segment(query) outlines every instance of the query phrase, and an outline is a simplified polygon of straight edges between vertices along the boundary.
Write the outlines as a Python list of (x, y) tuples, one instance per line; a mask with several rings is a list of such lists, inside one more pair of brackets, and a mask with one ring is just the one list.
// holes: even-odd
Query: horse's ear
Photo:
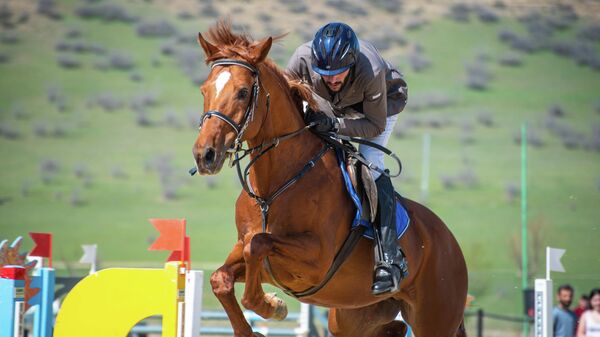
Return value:
[(219, 49), (215, 46), (208, 42), (201, 34), (202, 33), (198, 33), (198, 39), (197, 37), (198, 42), (203, 49), (206, 55), (206, 58), (210, 58), (213, 55), (219, 51)]
[(272, 37), (268, 37), (252, 46), (251, 55), (252, 61), (256, 64), (261, 62), (264, 61), (268, 54), (272, 45), (272, 41), (273, 41)]

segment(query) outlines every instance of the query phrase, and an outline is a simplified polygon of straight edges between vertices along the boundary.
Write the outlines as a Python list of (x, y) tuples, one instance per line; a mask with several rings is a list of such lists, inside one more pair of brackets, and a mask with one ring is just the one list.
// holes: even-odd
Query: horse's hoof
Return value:
[(262, 334), (257, 332), (253, 332), (253, 337), (266, 337)]
[(265, 299), (275, 310), (273, 315), (271, 318), (275, 320), (283, 320), (287, 317), (288, 311), (286, 303), (281, 299), (276, 296), (276, 293), (268, 293), (270, 294), (265, 294), (264, 300)]

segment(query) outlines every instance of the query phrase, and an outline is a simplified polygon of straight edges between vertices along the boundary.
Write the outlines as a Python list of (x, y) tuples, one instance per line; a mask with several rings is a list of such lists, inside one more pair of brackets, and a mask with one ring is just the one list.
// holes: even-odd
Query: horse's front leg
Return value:
[(276, 236), (269, 233), (259, 233), (257, 234), (249, 234), (250, 238), (245, 239), (246, 244), (243, 250), (243, 256), (246, 263), (246, 269), (245, 290), (241, 301), (242, 305), (248, 309), (253, 311), (263, 318), (267, 319), (271, 318), (279, 320), (283, 320), (287, 315), (287, 307), (284, 301), (280, 299), (274, 294), (265, 294), (262, 285), (261, 272), (265, 257), (270, 256), (284, 257), (292, 263), (307, 267), (301, 269), (308, 270), (313, 269), (320, 253), (319, 244), (312, 235), (304, 234), (299, 234), (287, 237)]
[(242, 241), (238, 241), (234, 246), (232, 250), (229, 254), (224, 264), (211, 275), (210, 280), (213, 292), (222, 305), (231, 323), (235, 337), (249, 337), (253, 336), (252, 329), (246, 320), (240, 307), (235, 297), (234, 288), (234, 282), (243, 280), (245, 269), (245, 262), (243, 256), (243, 250), (244, 246)]

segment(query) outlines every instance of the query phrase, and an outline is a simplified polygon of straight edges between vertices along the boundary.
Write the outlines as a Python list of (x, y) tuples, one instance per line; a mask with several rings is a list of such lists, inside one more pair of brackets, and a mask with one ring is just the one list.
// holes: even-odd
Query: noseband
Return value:
[[(251, 92), (250, 103), (247, 107), (242, 120), (239, 124), (231, 118), (217, 110), (208, 110), (202, 117), (199, 128), (200, 130), (206, 119), (213, 117), (213, 116), (223, 121), (233, 128), (236, 134), (236, 138), (233, 145), (233, 149), (240, 149), (243, 135), (250, 121), (253, 120), (260, 91), (259, 74), (258, 69), (253, 65), (245, 61), (230, 59), (223, 59), (215, 61), (211, 65), (211, 69), (217, 66), (230, 65), (240, 66), (250, 70), (254, 78)], [(267, 93), (267, 111), (269, 107), (269, 96)]]

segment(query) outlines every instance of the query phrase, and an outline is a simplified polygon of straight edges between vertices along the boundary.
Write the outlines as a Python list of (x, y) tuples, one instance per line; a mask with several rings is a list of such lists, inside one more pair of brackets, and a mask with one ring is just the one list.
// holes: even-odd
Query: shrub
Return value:
[(488, 127), (493, 127), (495, 124), (494, 118), (493, 114), (489, 111), (480, 111), (477, 116), (477, 120), (480, 124), (485, 126)]
[(153, 92), (146, 92), (137, 95), (133, 97), (130, 103), (130, 108), (135, 111), (149, 107), (157, 106), (159, 104), (158, 95)]
[(396, 123), (393, 130), (393, 135), (397, 138), (401, 139), (406, 137), (408, 133), (409, 127), (405, 124), (407, 123)]
[(123, 104), (122, 100), (116, 97), (111, 93), (106, 92), (108, 93), (103, 93), (98, 95), (95, 99), (94, 102), (101, 107), (104, 111), (109, 112), (119, 109), (123, 106)]
[(37, 12), (42, 15), (46, 16), (51, 19), (58, 20), (62, 19), (62, 16), (58, 11), (55, 6), (55, 1), (53, 0), (38, 0)]
[(176, 55), (177, 61), (180, 67), (184, 73), (189, 74), (194, 73), (194, 72), (200, 63), (200, 60), (202, 60), (202, 53), (199, 48), (193, 48), (187, 47), (181, 49), (177, 51)]
[(143, 80), (143, 78), (141, 74), (137, 72), (132, 72), (129, 77), (131, 81), (136, 82), (142, 82)]
[(374, 0), (370, 2), (370, 3), (376, 7), (377, 7), (389, 13), (398, 13), (402, 12), (403, 6), (401, 5), (403, 5), (401, 0)]
[(152, 126), (153, 122), (151, 121), (148, 112), (144, 109), (140, 109), (142, 110), (136, 110), (135, 112), (136, 120), (136, 124), (139, 126), (145, 127)]
[(11, 114), (18, 120), (26, 120), (30, 118), (31, 114), (24, 109), (22, 105), (18, 104), (16, 104), (12, 106), (11, 110)]
[(173, 159), (173, 155), (165, 154), (163, 155), (159, 155), (147, 162), (147, 169), (156, 172), (158, 175), (163, 197), (167, 200), (172, 200), (177, 197), (177, 193), (181, 185), (181, 182), (175, 173), (175, 169), (172, 163)]
[(60, 172), (60, 166), (57, 160), (53, 159), (44, 159), (40, 164), (40, 171), (42, 180), (44, 184), (48, 184), (52, 182), (57, 174)]
[(592, 42), (600, 42), (600, 24), (598, 23), (594, 23), (585, 26), (581, 28), (577, 34), (578, 37), (582, 39), (588, 40)]
[(527, 53), (533, 53), (539, 51), (542, 47), (542, 41), (531, 38), (525, 37), (517, 37), (511, 41), (510, 45), (513, 49)]
[(76, 28), (69, 28), (65, 34), (65, 37), (69, 39), (78, 38), (82, 36), (81, 30), (80, 30)]
[(517, 183), (511, 182), (510, 182), (506, 184), (505, 190), (508, 201), (512, 203), (516, 200), (520, 198), (521, 191), (520, 187)]
[(469, 22), (469, 18), (471, 9), (467, 4), (459, 3), (455, 4), (453, 4), (450, 8), (448, 15), (452, 20), (459, 22)]
[[(530, 145), (534, 147), (543, 147), (545, 144), (541, 138), (539, 134), (536, 129), (530, 127), (527, 131), (527, 141), (528, 145)], [(513, 139), (516, 145), (521, 145), (521, 131), (519, 130), (520, 131), (514, 133)]]
[(456, 178), (452, 176), (448, 175), (441, 175), (440, 178), (441, 179), (443, 188), (447, 190), (450, 190), (455, 188), (457, 184), (456, 183)]
[(523, 62), (522, 58), (519, 54), (512, 52), (510, 52), (503, 55), (499, 57), (499, 63), (504, 66), (517, 67), (521, 66)]
[(368, 13), (363, 7), (359, 6), (357, 1), (356, 3), (345, 0), (326, 0), (326, 5), (330, 6), (334, 8), (338, 11), (344, 12), (352, 16), (366, 16)]
[(111, 176), (116, 179), (128, 179), (129, 177), (129, 175), (124, 171), (122, 167), (117, 165), (118, 166), (113, 166), (111, 169)]
[(475, 187), (479, 185), (479, 179), (476, 173), (472, 168), (468, 167), (462, 170), (462, 171), (458, 173), (457, 178), (457, 179), (462, 185), (466, 187), (471, 188)]
[(21, 138), (21, 134), (19, 130), (13, 126), (5, 122), (1, 122), (0, 125), (0, 137), (11, 140), (15, 140)]
[(83, 198), (82, 193), (80, 189), (76, 188), (71, 192), (70, 199), (69, 198), (71, 206), (77, 207), (84, 206), (86, 203), (85, 199)]
[(196, 112), (196, 109), (189, 109), (187, 114), (187, 118), (188, 124), (191, 129), (198, 129), (200, 122), (201, 118), (200, 113)]
[(92, 44), (88, 45), (88, 51), (96, 55), (104, 55), (107, 53), (106, 48), (96, 43), (90, 43)]
[(57, 56), (57, 63), (58, 63), (60, 67), (67, 69), (77, 69), (81, 67), (81, 62), (70, 55), (64, 54)]
[(73, 171), (76, 178), (81, 179), (90, 174), (89, 170), (86, 164), (78, 163), (80, 164), (76, 164)]
[(600, 152), (600, 124), (596, 124), (592, 126), (592, 131), (591, 136), (586, 146), (587, 150), (592, 150), (598, 152)]
[(166, 126), (171, 127), (175, 129), (180, 129), (182, 126), (179, 120), (179, 118), (177, 114), (174, 110), (169, 110), (165, 112), (163, 121)]
[(498, 32), (498, 37), (500, 41), (507, 43), (509, 43), (513, 41), (518, 38), (518, 35), (512, 31), (504, 29), (503, 29)]
[(7, 30), (0, 35), (0, 42), (7, 45), (13, 45), (18, 43), (20, 39), (16, 31)]
[(467, 77), (467, 81), (466, 85), (470, 88), (476, 90), (486, 90), (492, 78), (491, 74), (484, 63), (480, 62), (474, 62), (466, 65)]
[(423, 27), (426, 23), (425, 19), (412, 17), (408, 19), (407, 20), (404, 26), (406, 30), (417, 30)]
[(46, 91), (47, 92), (47, 96), (48, 102), (55, 104), (61, 100), (62, 99), (64, 99), (64, 95), (61, 88), (54, 86), (50, 87), (48, 87)]
[(164, 38), (172, 36), (176, 33), (176, 29), (173, 25), (166, 21), (162, 20), (160, 21), (147, 21), (139, 23), (136, 28), (137, 34), (142, 37), (151, 38)]
[(189, 12), (184, 10), (185, 11), (180, 11), (177, 15), (178, 18), (185, 21), (194, 19), (195, 18), (194, 14), (193, 14)]
[(211, 4), (213, 3), (208, 3), (201, 7), (200, 11), (200, 15), (208, 18), (212, 18), (219, 17), (220, 15), (219, 11)]
[(172, 41), (167, 41), (161, 45), (160, 50), (162, 54), (168, 56), (173, 55), (176, 51), (175, 43)]
[(465, 145), (467, 145), (475, 143), (475, 139), (473, 135), (473, 130), (474, 128), (472, 123), (468, 121), (464, 121), (461, 125), (460, 136), (460, 142)]
[(30, 195), (31, 189), (31, 182), (29, 181), (24, 181), (21, 183), (20, 192), (22, 197), (27, 197)]
[(48, 137), (49, 135), (49, 126), (44, 122), (38, 121), (33, 124), (33, 131), (35, 136), (43, 138), (44, 137)]
[(499, 21), (499, 18), (497, 14), (491, 9), (485, 6), (475, 6), (475, 11), (480, 21), (486, 23), (494, 23)]
[(118, 53), (113, 53), (110, 57), (110, 63), (113, 68), (121, 70), (129, 70), (133, 68), (135, 66), (132, 57), (128, 54), (120, 52), (116, 52)]
[(560, 118), (565, 117), (566, 113), (564, 109), (559, 105), (557, 104), (553, 104), (548, 110), (548, 115), (552, 117), (555, 117)]
[(55, 125), (52, 132), (52, 136), (55, 138), (61, 138), (66, 137), (68, 133), (68, 129), (67, 125), (61, 124), (60, 123)]
[(79, 16), (84, 19), (99, 19), (106, 22), (120, 22), (131, 23), (137, 21), (135, 17), (131, 15), (122, 7), (118, 5), (111, 3), (101, 3), (99, 4), (91, 4), (85, 5), (76, 9), (75, 13)]
[(415, 72), (419, 72), (424, 70), (430, 67), (431, 65), (431, 61), (422, 53), (422, 49), (418, 45), (408, 56), (408, 61), (411, 67)]
[(8, 55), (8, 54), (1, 52), (0, 53), (0, 64), (4, 63), (8, 63), (10, 59)]
[(214, 175), (208, 175), (210, 176), (205, 176), (204, 179), (206, 185), (208, 189), (213, 190), (217, 188), (218, 186), (218, 177)]

